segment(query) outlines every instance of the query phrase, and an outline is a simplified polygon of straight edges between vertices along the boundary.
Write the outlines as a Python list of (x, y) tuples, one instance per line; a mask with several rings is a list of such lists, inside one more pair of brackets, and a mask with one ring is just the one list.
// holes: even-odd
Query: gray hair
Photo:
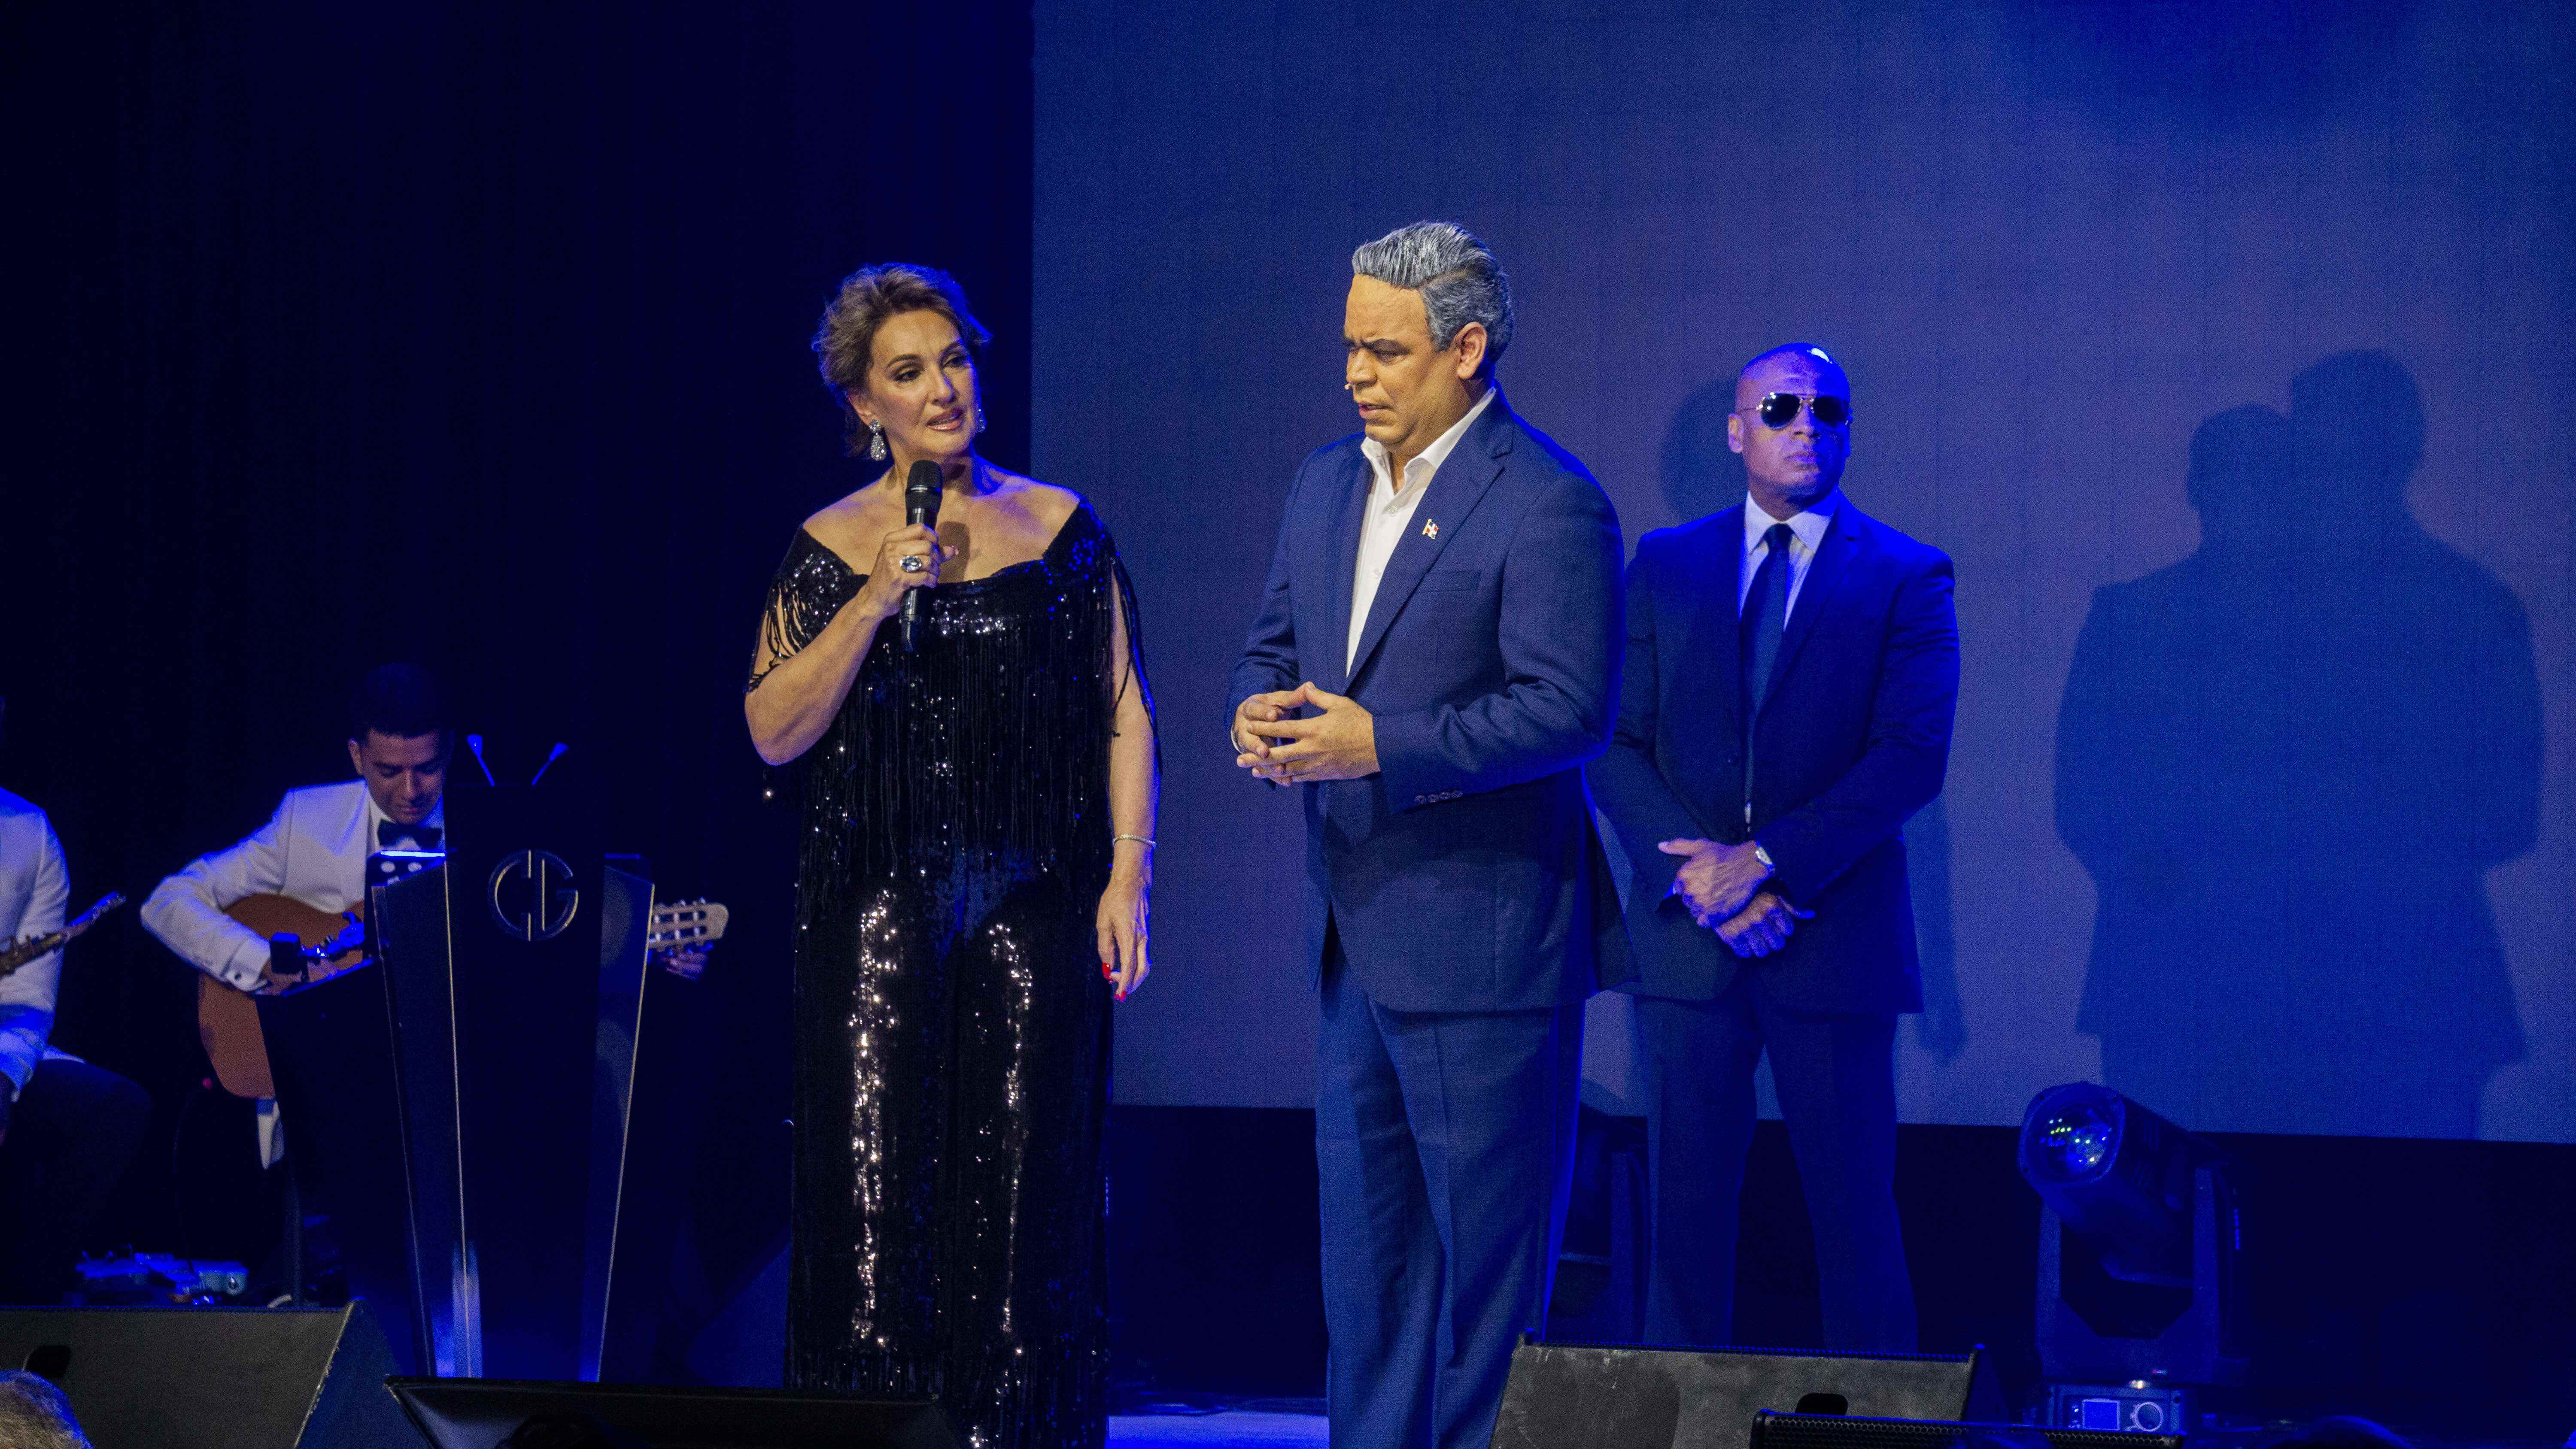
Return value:
[(1426, 221), (1401, 227), (1357, 249), (1352, 256), (1352, 271), (1397, 288), (1421, 292), (1433, 347), (1446, 350), (1468, 323), (1481, 324), (1488, 335), (1482, 371), (1489, 376), (1512, 340), (1513, 318), (1508, 279), (1492, 251), (1474, 235), (1455, 223)]
[(33, 1373), (0, 1371), (0, 1443), (27, 1449), (90, 1449), (90, 1441), (83, 1435), (60, 1388)]

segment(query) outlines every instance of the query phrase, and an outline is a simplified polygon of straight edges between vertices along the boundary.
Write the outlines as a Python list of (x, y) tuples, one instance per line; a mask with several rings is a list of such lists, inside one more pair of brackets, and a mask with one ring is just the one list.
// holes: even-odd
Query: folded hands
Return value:
[(1753, 842), (1730, 846), (1703, 839), (1675, 839), (1658, 842), (1659, 851), (1685, 858), (1674, 879), (1670, 894), (1680, 897), (1697, 924), (1715, 930), (1720, 940), (1740, 957), (1760, 957), (1784, 948), (1797, 920), (1812, 919), (1813, 912), (1791, 905), (1776, 892), (1759, 889), (1772, 870), (1757, 857)]

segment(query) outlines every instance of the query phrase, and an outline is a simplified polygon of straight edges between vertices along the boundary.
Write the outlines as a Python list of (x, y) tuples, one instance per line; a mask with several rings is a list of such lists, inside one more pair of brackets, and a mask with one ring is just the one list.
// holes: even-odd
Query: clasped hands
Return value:
[(1663, 853), (1684, 858), (1669, 893), (1679, 896), (1697, 924), (1714, 930), (1722, 941), (1740, 957), (1759, 957), (1783, 948), (1793, 931), (1795, 920), (1811, 919), (1814, 913), (1790, 905), (1776, 893), (1758, 889), (1771, 872), (1756, 856), (1754, 844), (1721, 845), (1707, 839), (1676, 839), (1657, 842)]
[[(1279, 785), (1365, 778), (1379, 771), (1372, 714), (1348, 697), (1325, 692), (1310, 681), (1294, 689), (1253, 695), (1238, 706), (1231, 737), (1238, 750), (1237, 765), (1263, 780)], [(1317, 712), (1304, 718), (1289, 718), (1290, 713), (1303, 707)]]
[[(1378, 772), (1373, 716), (1351, 699), (1324, 691), (1310, 681), (1293, 690), (1255, 694), (1239, 705), (1233, 728), (1238, 766), (1273, 784), (1355, 779)], [(1704, 839), (1671, 839), (1657, 845), (1666, 854), (1685, 857), (1672, 887), (1700, 926), (1711, 928), (1739, 957), (1763, 956), (1784, 947), (1796, 922), (1814, 915), (1759, 887), (1771, 872), (1755, 855), (1752, 842), (1729, 847)], [(1306, 719), (1287, 716), (1300, 707), (1317, 711)]]

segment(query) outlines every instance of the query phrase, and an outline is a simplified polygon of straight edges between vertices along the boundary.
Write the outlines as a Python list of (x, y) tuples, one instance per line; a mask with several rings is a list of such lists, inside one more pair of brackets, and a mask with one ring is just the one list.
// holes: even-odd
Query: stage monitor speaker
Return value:
[(1750, 1449), (1953, 1449), (1953, 1445), (1977, 1449), (2015, 1449), (2044, 1440), (2049, 1449), (2184, 1449), (2186, 1435), (2051, 1429), (2015, 1424), (1931, 1421), (1765, 1412), (1756, 1413), (1750, 1431)]
[(955, 1449), (960, 1444), (941, 1409), (931, 1401), (872, 1399), (803, 1391), (648, 1387), (574, 1382), (483, 1379), (394, 1378), (387, 1385), (425, 1439), (437, 1449), (496, 1449), (526, 1421), (540, 1415), (589, 1416), (628, 1443), (659, 1449)]
[(1755, 1414), (1762, 1410), (1944, 1420), (2003, 1417), (2001, 1394), (1981, 1350), (1964, 1355), (1844, 1355), (1796, 1350), (1539, 1343), (1525, 1338), (1513, 1354), (1491, 1449), (1747, 1449)]
[(332, 1309), (136, 1308), (0, 1308), (0, 1367), (32, 1371), (61, 1387), (95, 1449), (388, 1449), (418, 1442), (384, 1383), (393, 1366), (382, 1330), (363, 1300)]

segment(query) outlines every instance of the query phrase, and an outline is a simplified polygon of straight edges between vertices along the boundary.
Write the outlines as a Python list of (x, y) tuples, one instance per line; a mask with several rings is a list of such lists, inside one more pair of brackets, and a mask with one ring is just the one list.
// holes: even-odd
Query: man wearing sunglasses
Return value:
[(1819, 346), (1795, 343), (1759, 355), (1740, 372), (1727, 435), (1748, 473), (1745, 505), (1643, 537), (1630, 567), (1620, 714), (1610, 750), (1589, 769), (1594, 797), (1620, 836), (1636, 872), (1625, 915), (1638, 975), (1631, 981), (1649, 1082), (1654, 1221), (1646, 1330), (1650, 1342), (1729, 1343), (1740, 1187), (1755, 1120), (1754, 1068), (1767, 1052), (1813, 1220), (1826, 1341), (1835, 1350), (1912, 1351), (1918, 1334), (1892, 1191), (1895, 1120), (1891, 1044), (1897, 1015), (1922, 1009), (1901, 825), (1942, 788), (1957, 693), (1958, 649), (1949, 558), (1860, 512), (1838, 489), (1852, 445), (1851, 387), (1841, 367)]

